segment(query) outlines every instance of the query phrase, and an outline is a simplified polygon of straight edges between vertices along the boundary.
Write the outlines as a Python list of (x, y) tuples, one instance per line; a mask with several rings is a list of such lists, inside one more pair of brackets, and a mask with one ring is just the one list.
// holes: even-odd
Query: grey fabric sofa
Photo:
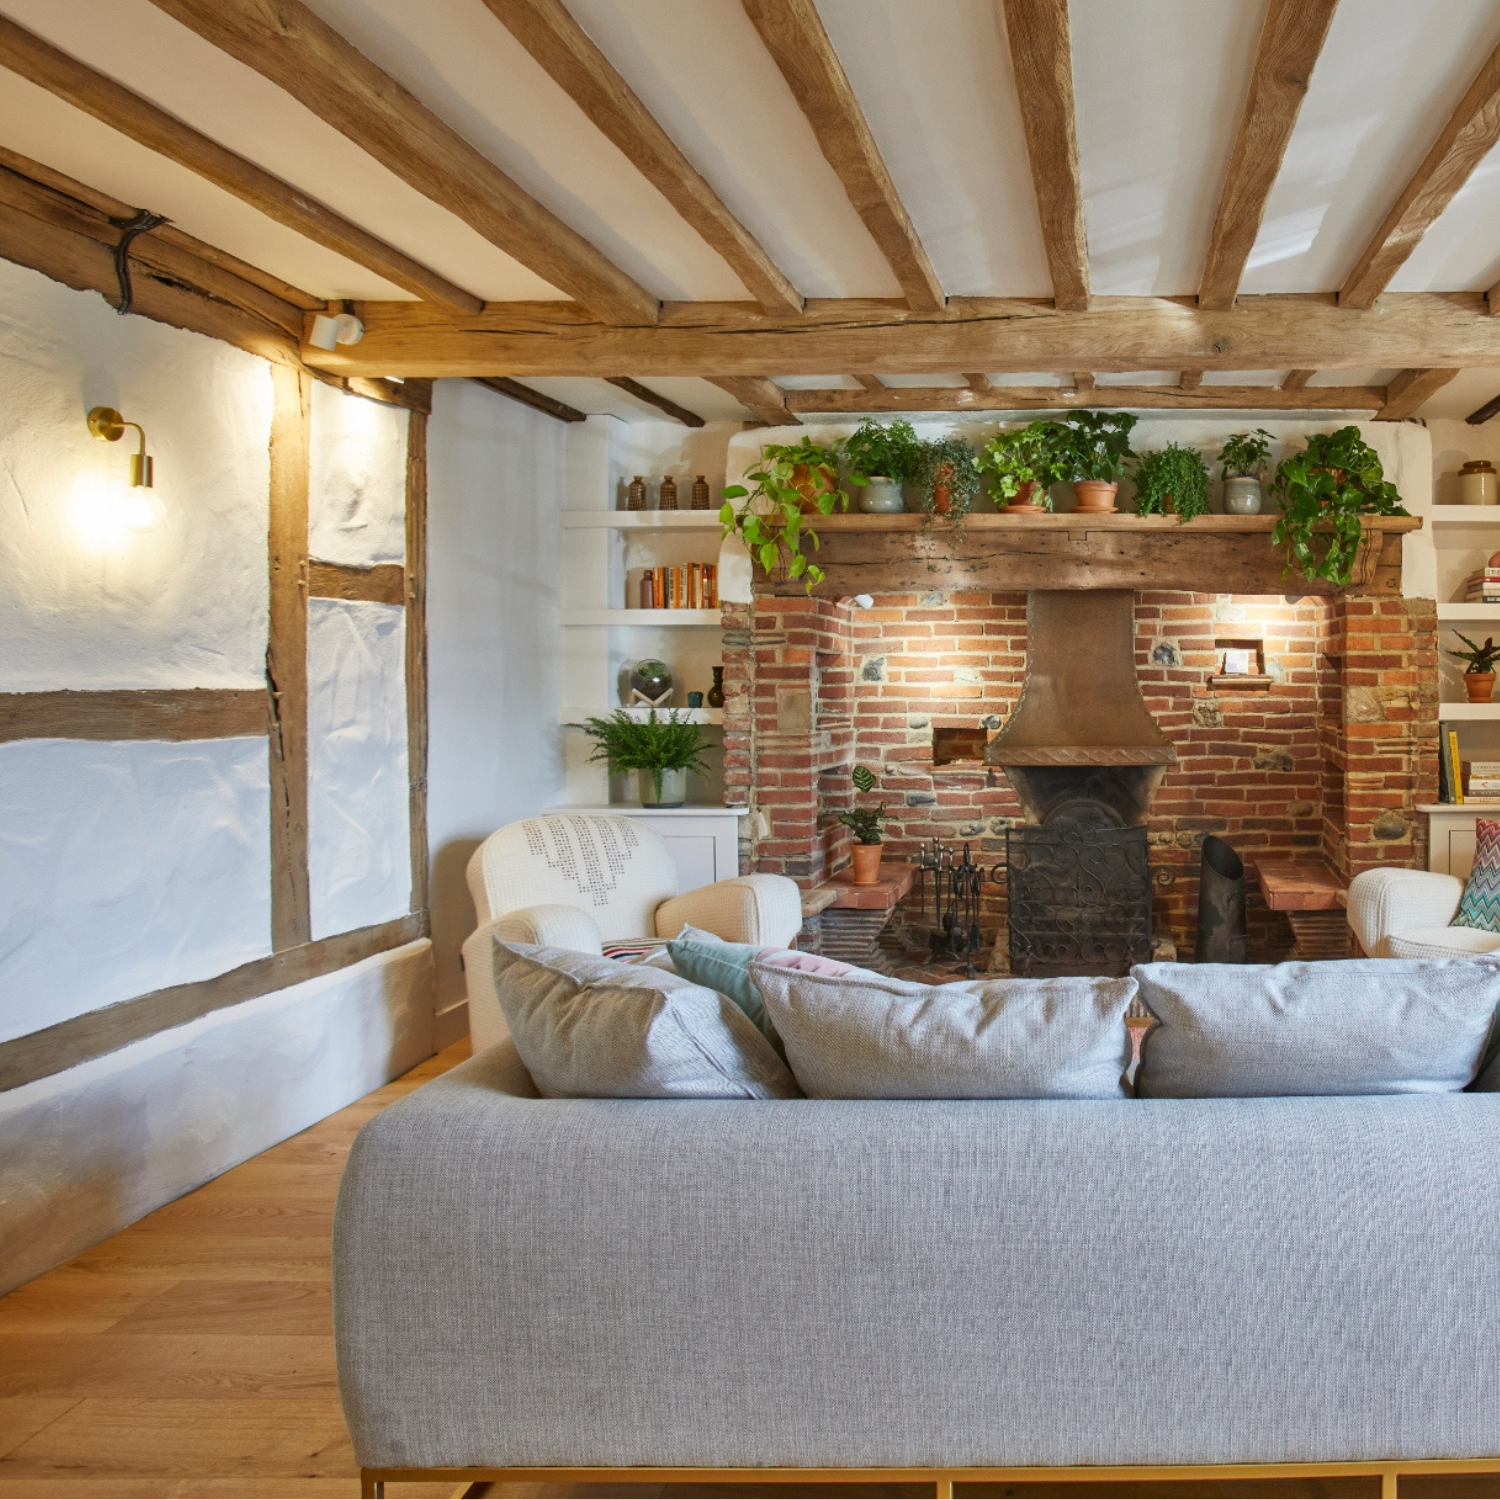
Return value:
[(609, 1466), (917, 1468), (1332, 1463), (1500, 1456), (1500, 1094), (1224, 1100), (687, 1102), (540, 1100), (509, 1042), (419, 1090), (369, 1123), (356, 1141), (340, 1192), (335, 1233), (335, 1307), (341, 1390), (358, 1457), (367, 1470)]

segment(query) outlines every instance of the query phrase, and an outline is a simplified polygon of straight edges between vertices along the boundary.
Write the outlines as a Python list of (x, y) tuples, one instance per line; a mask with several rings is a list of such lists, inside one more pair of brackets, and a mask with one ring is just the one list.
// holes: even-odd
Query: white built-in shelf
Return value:
[(1500, 621), (1500, 604), (1470, 603), (1438, 603), (1437, 608), (1437, 617), (1439, 621)]
[(1440, 721), (1485, 720), (1500, 720), (1500, 702), (1486, 703), (1456, 702), (1439, 702), (1437, 716)]
[(728, 806), (708, 803), (688, 804), (673, 808), (652, 807), (644, 808), (638, 801), (621, 803), (565, 805), (548, 808), (544, 812), (556, 814), (587, 814), (591, 813), (674, 818), (701, 817), (706, 814), (725, 815), (737, 817), (747, 816), (749, 810), (747, 806)]
[(1450, 813), (1455, 811), (1488, 813), (1500, 810), (1500, 802), (1485, 800), (1475, 800), (1466, 797), (1463, 803), (1418, 804), (1416, 810), (1425, 814)]
[(721, 528), (716, 509), (703, 511), (563, 511), (562, 516), (564, 528), (608, 528), (612, 529), (669, 532), (717, 531)]
[(1429, 514), (1433, 525), (1456, 524), (1478, 524), (1500, 526), (1500, 505), (1489, 506), (1454, 504), (1437, 504), (1432, 507)]
[[(659, 716), (675, 710), (679, 721), (703, 725), (721, 725), (723, 721), (723, 708), (693, 708), (668, 706), (658, 710)], [(578, 724), (590, 717), (608, 717), (616, 710), (612, 708), (563, 708), (559, 710), (559, 722), (565, 725)], [(639, 704), (629, 705), (625, 710), (632, 718), (643, 722), (647, 720), (650, 710), (647, 706)]]
[(562, 610), (561, 623), (565, 626), (647, 626), (670, 627), (722, 627), (722, 615), (719, 609), (642, 609)]

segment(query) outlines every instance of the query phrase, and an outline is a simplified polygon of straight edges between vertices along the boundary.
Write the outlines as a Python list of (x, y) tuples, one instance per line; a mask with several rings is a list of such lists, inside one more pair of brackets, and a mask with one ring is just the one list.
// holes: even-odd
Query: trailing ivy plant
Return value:
[[(784, 557), (790, 578), (804, 578), (808, 595), (824, 579), (823, 571), (809, 561), (803, 547), (809, 545), (816, 551), (821, 545), (816, 531), (805, 523), (809, 505), (825, 517), (837, 509), (847, 512), (850, 495), (837, 483), (841, 443), (819, 444), (807, 436), (792, 444), (768, 444), (762, 450), (760, 465), (745, 476), (754, 488), (736, 484), (721, 491), (724, 502), (719, 513), (724, 536), (738, 535), (769, 578)], [(738, 509), (730, 502), (743, 499), (746, 503)], [(825, 487), (819, 489), (815, 478), (821, 478)], [(798, 480), (797, 469), (804, 469), (804, 477)]]
[(1032, 499), (1051, 509), (1050, 486), (1071, 476), (1072, 432), (1064, 423), (1050, 419), (1038, 419), (1021, 428), (998, 432), (973, 459), (973, 466), (979, 473), (992, 475), (992, 496), (1001, 507), (1008, 506), (1026, 484), (1034, 484)]
[(1133, 414), (1115, 412), (1077, 411), (1069, 414), (1066, 419), (1069, 438), (1067, 449), (1069, 468), (1065, 477), (1078, 481), (1118, 482), (1124, 472), (1127, 462), (1135, 457), (1129, 443), (1129, 435), (1138, 420)]
[(1264, 429), (1256, 429), (1252, 432), (1232, 434), (1226, 439), (1217, 459), (1221, 467), (1221, 480), (1226, 481), (1231, 478), (1260, 478), (1269, 460), (1272, 435)]
[(901, 418), (885, 425), (868, 418), (844, 443), (843, 452), (850, 471), (851, 484), (862, 485), (870, 478), (883, 477), (902, 482), (913, 479), (922, 444), (910, 422)]
[(1407, 516), (1396, 486), (1385, 479), (1379, 456), (1360, 436), (1357, 426), (1349, 425), (1331, 434), (1313, 434), (1304, 450), (1285, 459), (1277, 469), (1273, 489), (1282, 512), (1273, 532), (1273, 542), (1286, 548), (1285, 576), (1297, 567), (1307, 578), (1324, 578), (1339, 587), (1348, 585), (1362, 538), (1361, 517), (1366, 515)]
[(1172, 443), (1162, 450), (1148, 453), (1140, 458), (1135, 471), (1137, 509), (1140, 514), (1167, 513), (1169, 500), (1172, 508), (1182, 522), (1203, 514), (1209, 510), (1209, 473), (1201, 453), (1195, 448)]
[(949, 499), (946, 516), (956, 532), (961, 531), (964, 520), (981, 488), (981, 477), (975, 465), (973, 452), (965, 439), (957, 434), (920, 442), (911, 482), (918, 488), (924, 513), (929, 517), (938, 514), (935, 509), (935, 491), (939, 484), (947, 487)]
[(611, 775), (644, 770), (651, 773), (656, 797), (661, 798), (663, 771), (686, 770), (701, 773), (706, 771), (703, 736), (698, 724), (679, 718), (679, 710), (669, 709), (664, 719), (658, 719), (655, 707), (645, 719), (637, 719), (622, 707), (607, 718), (591, 717), (578, 726), (596, 742), (588, 760), (605, 763)]

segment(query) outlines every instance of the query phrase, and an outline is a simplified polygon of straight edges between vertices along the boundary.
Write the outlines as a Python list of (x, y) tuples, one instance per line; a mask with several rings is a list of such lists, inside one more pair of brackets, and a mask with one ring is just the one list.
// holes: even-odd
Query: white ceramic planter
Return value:
[(1223, 513), (1235, 515), (1255, 515), (1261, 513), (1263, 500), (1261, 482), (1254, 477), (1230, 477), (1223, 482)]
[(639, 770), (637, 774), (640, 799), (643, 807), (679, 807), (685, 803), (687, 787), (687, 770), (678, 769), (661, 771), (661, 796), (657, 796), (651, 771)]
[(901, 513), (905, 510), (902, 482), (882, 477), (871, 477), (866, 486), (859, 489), (857, 503), (860, 511), (866, 513)]

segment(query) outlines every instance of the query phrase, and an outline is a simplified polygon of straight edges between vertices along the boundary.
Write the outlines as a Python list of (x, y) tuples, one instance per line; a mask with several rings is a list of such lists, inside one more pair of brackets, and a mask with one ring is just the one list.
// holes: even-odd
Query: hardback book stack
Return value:
[(1500, 762), (1475, 761), (1470, 764), (1465, 794), (1466, 798), (1478, 801), (1500, 801)]
[(643, 570), (640, 586), (640, 607), (644, 609), (710, 609), (718, 607), (716, 565), (695, 562), (689, 564), (660, 566)]
[(1500, 603), (1500, 566), (1486, 565), (1470, 574), (1467, 581), (1464, 602)]

